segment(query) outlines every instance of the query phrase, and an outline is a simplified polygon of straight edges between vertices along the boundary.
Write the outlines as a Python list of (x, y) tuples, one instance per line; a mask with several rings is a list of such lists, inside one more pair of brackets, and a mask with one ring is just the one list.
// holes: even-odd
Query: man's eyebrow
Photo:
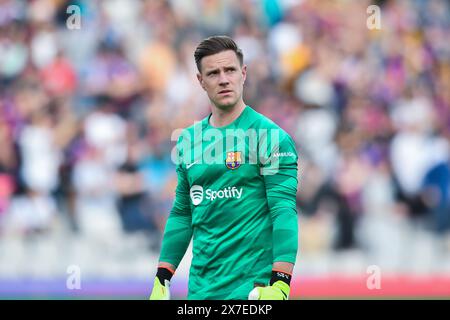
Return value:
[[(234, 65), (231, 65), (223, 67), (224, 70), (235, 70), (238, 68)], [(213, 69), (206, 71), (206, 75), (209, 75), (220, 70), (220, 68), (216, 68), (214, 69)]]
[(213, 69), (206, 71), (206, 75), (209, 75), (215, 72), (219, 71), (219, 68), (214, 68), (216, 69)]

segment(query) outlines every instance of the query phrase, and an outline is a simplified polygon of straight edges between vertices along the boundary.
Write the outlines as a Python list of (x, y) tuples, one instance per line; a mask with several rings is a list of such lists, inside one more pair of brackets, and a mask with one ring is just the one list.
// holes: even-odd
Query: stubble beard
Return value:
[(218, 101), (214, 102), (213, 100), (213, 102), (216, 107), (222, 111), (226, 111), (224, 112), (230, 111), (237, 105), (240, 99), (240, 96), (239, 96), (232, 102), (226, 104), (222, 104)]

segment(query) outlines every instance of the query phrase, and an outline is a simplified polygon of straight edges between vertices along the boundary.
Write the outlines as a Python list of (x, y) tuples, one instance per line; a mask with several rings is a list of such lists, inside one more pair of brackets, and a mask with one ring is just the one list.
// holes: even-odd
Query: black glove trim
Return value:
[(158, 267), (156, 275), (157, 278), (159, 279), (160, 283), (164, 285), (165, 281), (166, 280), (170, 281), (173, 275), (173, 274), (168, 268), (162, 267)]
[(291, 278), (292, 278), (291, 274), (289, 274), (285, 272), (276, 270), (272, 270), (272, 274), (270, 282), (270, 285), (274, 285), (272, 284), (280, 280), (284, 282), (288, 285), (290, 286)]

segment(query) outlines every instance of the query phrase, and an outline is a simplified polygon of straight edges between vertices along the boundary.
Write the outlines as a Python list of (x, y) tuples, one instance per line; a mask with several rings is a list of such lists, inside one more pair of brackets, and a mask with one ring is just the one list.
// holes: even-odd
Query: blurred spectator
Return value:
[(56, 97), (66, 96), (72, 94), (76, 87), (76, 76), (75, 71), (72, 66), (70, 62), (60, 53), (55, 56), (55, 58), (49, 64), (43, 67), (41, 75), (43, 83), (43, 86), (48, 92), (51, 96), (58, 96)]
[(2, 152), (0, 152), (0, 234), (3, 232), (4, 217), (9, 208), (10, 200), (16, 188), (15, 177), (17, 166), (17, 158), (16, 160), (12, 134), (4, 119), (0, 118), (0, 144), (2, 147)]
[(84, 136), (89, 147), (91, 147), (96, 150), (95, 153), (98, 153), (99, 161), (110, 169), (114, 169), (125, 161), (126, 153), (126, 123), (121, 117), (116, 114), (113, 103), (109, 97), (102, 97), (99, 102), (99, 107), (85, 118), (84, 125)]
[(4, 26), (0, 30), (0, 77), (6, 80), (11, 80), (20, 74), (25, 69), (29, 54), (26, 41), (26, 31), (25, 26), (20, 22), (14, 21)]
[(104, 161), (104, 157), (100, 150), (93, 147), (87, 147), (83, 155), (75, 165), (73, 171), (73, 181), (76, 198), (75, 208), (76, 221), (80, 232), (85, 235), (98, 238), (107, 237), (113, 238), (121, 231), (121, 225), (115, 204), (114, 189), (110, 182), (113, 177), (113, 171)]
[(140, 168), (140, 160), (142, 156), (143, 149), (142, 145), (138, 139), (138, 132), (136, 126), (129, 124), (127, 137), (128, 145), (127, 157), (125, 162), (118, 168), (115, 174), (114, 183), (117, 194), (117, 205), (124, 231), (128, 234), (139, 232), (146, 234), (150, 239), (151, 248), (156, 251), (159, 250), (160, 240), (163, 231), (152, 214), (154, 204), (148, 193), (146, 188), (144, 172)]

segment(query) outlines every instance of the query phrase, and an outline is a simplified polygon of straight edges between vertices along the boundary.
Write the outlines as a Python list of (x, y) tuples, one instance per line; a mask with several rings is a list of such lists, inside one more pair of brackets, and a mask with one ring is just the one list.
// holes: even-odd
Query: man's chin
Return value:
[(222, 110), (224, 111), (232, 109), (235, 105), (236, 104), (216, 104), (216, 106), (217, 108)]
[(237, 101), (231, 101), (227, 99), (223, 99), (222, 101), (215, 101), (214, 104), (216, 107), (220, 109), (225, 111), (228, 110), (232, 109), (237, 103)]

